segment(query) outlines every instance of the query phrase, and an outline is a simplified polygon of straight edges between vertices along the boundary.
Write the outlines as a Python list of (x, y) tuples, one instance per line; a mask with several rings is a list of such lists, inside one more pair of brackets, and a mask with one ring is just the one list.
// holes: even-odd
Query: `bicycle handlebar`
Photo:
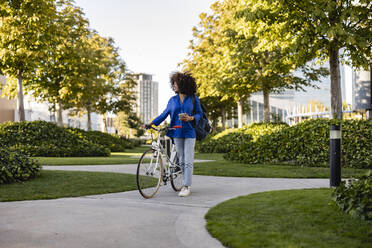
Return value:
[(173, 130), (183, 127), (179, 125), (177, 125), (172, 127), (169, 126), (164, 128), (158, 129), (154, 127), (151, 126), (150, 128), (147, 129), (152, 129), (159, 132), (164, 131)]

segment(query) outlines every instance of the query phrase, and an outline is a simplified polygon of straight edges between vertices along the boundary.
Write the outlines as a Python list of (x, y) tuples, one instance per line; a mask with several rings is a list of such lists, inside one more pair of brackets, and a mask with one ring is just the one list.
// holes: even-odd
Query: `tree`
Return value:
[(9, 1), (2, 0), (0, 3), (0, 55), (0, 71), (8, 76), (18, 79), (18, 91), (19, 115), (20, 121), (25, 121), (25, 116), (23, 98), (23, 80), (31, 75), (39, 65), (49, 48), (51, 37), (54, 32), (52, 23), (55, 18), (56, 12), (56, 7), (53, 0), (37, 0)]
[(126, 70), (124, 62), (120, 59), (117, 46), (115, 47), (113, 39), (99, 36), (96, 32), (92, 31), (90, 35), (83, 40), (83, 45), (81, 51), (82, 60), (78, 66), (78, 71), (80, 78), (78, 83), (73, 86), (71, 93), (75, 97), (70, 101), (68, 106), (80, 110), (86, 110), (88, 118), (88, 130), (91, 130), (91, 112), (97, 112), (105, 115), (107, 111), (116, 113), (120, 111), (130, 112), (132, 103), (135, 97), (134, 93), (131, 89), (135, 86), (135, 82), (130, 77)]
[[(240, 1), (225, 1), (222, 5), (224, 9), (232, 9), (232, 14), (225, 22), (225, 33), (226, 35), (225, 42), (229, 52), (224, 58), (227, 65), (231, 65), (226, 70), (226, 77), (232, 77), (231, 81), (237, 82), (236, 77), (240, 78), (240, 87), (244, 87), (256, 91), (262, 91), (264, 98), (264, 122), (270, 122), (270, 111), (269, 96), (271, 92), (280, 92), (286, 89), (304, 90), (303, 86), (313, 86), (313, 81), (319, 81), (321, 77), (327, 75), (327, 70), (323, 68), (314, 68), (307, 64), (301, 64), (289, 58), (288, 50), (277, 47), (271, 50), (263, 48), (259, 50), (256, 49), (259, 43), (259, 37), (257, 34), (264, 24), (257, 22), (257, 18), (253, 17), (248, 19), (238, 14), (244, 9), (247, 13), (247, 9), (254, 10), (254, 6), (248, 7)], [(296, 76), (295, 71), (302, 71), (302, 76)]]
[[(240, 2), (242, 1), (233, 0), (213, 4), (214, 16), (201, 15), (201, 22), (202, 30), (194, 33), (198, 40), (197, 44), (190, 47), (193, 49), (193, 63), (188, 62), (188, 67), (192, 70), (196, 71), (196, 75), (202, 74), (201, 78), (202, 84), (201, 89), (206, 89), (207, 96), (216, 91), (218, 96), (225, 98), (232, 96), (238, 103), (238, 117), (239, 127), (242, 127), (242, 101), (248, 97), (252, 92), (262, 91), (264, 96), (264, 121), (270, 121), (270, 115), (269, 96), (270, 92), (277, 92), (287, 88), (299, 90), (304, 86), (310, 86), (312, 81), (317, 81), (322, 76), (326, 75), (326, 71), (322, 68), (318, 69), (311, 68), (306, 65), (296, 63), (296, 61), (287, 59), (288, 55), (288, 51), (280, 48), (269, 50), (256, 50), (259, 39), (255, 33), (263, 26), (253, 18), (247, 20), (238, 14), (248, 6)], [(295, 76), (293, 73), (295, 69), (302, 70), (304, 77)], [(202, 80), (207, 77), (208, 80)], [(210, 80), (211, 77), (216, 80)]]
[(122, 135), (126, 136), (127, 138), (131, 138), (135, 136), (139, 137), (144, 134), (144, 132), (143, 128), (141, 128), (142, 123), (140, 119), (135, 113), (131, 112), (132, 113), (119, 112), (116, 117), (114, 121), (115, 128), (117, 129), (119, 134)]
[(227, 101), (229, 100), (223, 101), (217, 97), (204, 97), (200, 99), (203, 106), (207, 106), (206, 109), (206, 113), (212, 123), (212, 133), (216, 132), (219, 119), (221, 117), (222, 126), (222, 130), (225, 130), (226, 126), (226, 119), (227, 115), (230, 111), (235, 105), (235, 101)]
[[(244, 2), (250, 6), (255, 6), (254, 11), (250, 8), (247, 8), (240, 13), (243, 17), (249, 20), (255, 19), (264, 24), (257, 34), (261, 38), (257, 49), (267, 49), (274, 50), (280, 47), (287, 50), (292, 60), (299, 64), (303, 64), (316, 58), (320, 59), (324, 61), (328, 59), (330, 66), (331, 88), (331, 113), (333, 118), (342, 119), (342, 105), (340, 79), (340, 71), (339, 66), (340, 62), (350, 63), (357, 68), (364, 67), (366, 70), (370, 65), (371, 51), (372, 23), (371, 12), (372, 2), (367, 0), (352, 1), (348, 0), (306, 0), (302, 1), (290, 0), (257, 0), (251, 1), (245, 0)], [(340, 55), (341, 48), (343, 53)]]
[[(224, 106), (228, 107), (234, 102), (238, 104), (238, 110), (242, 106), (241, 102), (249, 96), (249, 92), (246, 88), (242, 89), (238, 87), (232, 87), (232, 80), (224, 78), (223, 73), (226, 65), (221, 62), (224, 56), (226, 47), (223, 44), (224, 35), (221, 28), (222, 28), (220, 18), (222, 11), (219, 4), (215, 3), (210, 7), (215, 11), (215, 15), (208, 15), (203, 12), (200, 16), (199, 30), (196, 26), (193, 29), (194, 40), (191, 41), (189, 57), (183, 61), (184, 70), (190, 71), (197, 81), (199, 95), (201, 99), (208, 99), (208, 101), (204, 101), (208, 109), (213, 109), (213, 114), (212, 119), (216, 119), (216, 114), (222, 116), (223, 126), (225, 122), (224, 120), (226, 108)], [(240, 121), (242, 118), (242, 111), (240, 111), (238, 117)], [(219, 104), (221, 108), (216, 108)], [(217, 109), (220, 112), (217, 114)]]
[(52, 104), (54, 110), (58, 109), (58, 116), (57, 120), (59, 126), (63, 126), (62, 112), (63, 106), (68, 104), (72, 99), (74, 94), (70, 94), (72, 89), (81, 90), (72, 86), (77, 85), (81, 78), (78, 69), (80, 64), (84, 59), (81, 52), (83, 44), (82, 42), (86, 36), (90, 34), (88, 21), (83, 17), (83, 13), (81, 9), (73, 5), (71, 0), (61, 0), (57, 2), (58, 11), (54, 23), (56, 34), (52, 37), (51, 46), (42, 63), (37, 69), (31, 81), (25, 85), (26, 90), (42, 101), (46, 101)]
[(134, 106), (136, 97), (133, 89), (136, 85), (136, 81), (133, 80), (133, 78), (129, 72), (127, 72), (125, 65), (123, 61), (119, 61), (119, 64), (113, 69), (111, 77), (108, 77), (107, 80), (111, 80), (110, 84), (109, 84), (111, 88), (107, 94), (102, 96), (95, 108), (97, 112), (103, 115), (104, 123), (104, 128), (105, 132), (107, 131), (106, 116), (107, 113), (110, 112), (117, 114), (120, 112), (126, 115), (133, 116), (133, 111), (132, 106)]

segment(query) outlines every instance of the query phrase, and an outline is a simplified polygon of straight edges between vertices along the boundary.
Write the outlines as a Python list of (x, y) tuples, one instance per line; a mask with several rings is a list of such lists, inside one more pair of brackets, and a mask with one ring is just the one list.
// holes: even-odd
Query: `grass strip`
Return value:
[[(330, 178), (330, 169), (325, 167), (304, 167), (288, 165), (270, 165), (262, 164), (254, 165), (237, 163), (226, 161), (216, 160), (218, 161), (210, 162), (196, 163), (194, 166), (194, 174), (199, 175), (221, 176), (230, 177), (250, 177), (273, 178)], [(342, 168), (342, 178), (349, 178), (359, 176), (364, 174), (369, 170), (367, 169)]]
[(331, 189), (306, 189), (304, 190), (297, 190), (275, 191), (259, 193), (233, 199), (222, 203), (211, 209), (206, 215), (207, 223), (207, 228), (211, 235), (221, 241), (224, 246), (237, 248), (248, 247), (281, 247), (285, 248), (290, 247), (294, 248), (301, 247), (317, 248), (328, 247), (348, 248), (351, 247), (372, 247), (372, 223), (355, 218), (339, 210), (331, 200)]
[[(135, 190), (137, 189), (136, 180), (136, 176), (127, 174), (116, 173), (98, 172), (64, 171), (41, 171), (41, 175), (34, 179), (21, 183), (4, 184), (0, 185), (0, 201), (14, 201), (27, 200), (50, 199), (65, 197), (73, 197), (89, 195), (102, 194)], [(149, 186), (154, 184), (149, 181)], [(154, 180), (150, 177), (149, 180)]]
[[(216, 160), (212, 162), (195, 163), (194, 170), (194, 174), (201, 175), (236, 177), (252, 177), (275, 178), (329, 178), (329, 168), (321, 167), (303, 167), (291, 165), (258, 165), (244, 164), (228, 161), (223, 159), (223, 154), (219, 153), (195, 153), (195, 159)], [(110, 157), (37, 157), (36, 159), (43, 165), (98, 165), (121, 164), (137, 164), (139, 159), (143, 152), (150, 148), (147, 146), (141, 146), (133, 149), (129, 149), (125, 152), (118, 152), (112, 153)], [(359, 176), (365, 174), (367, 170), (363, 169), (343, 168), (342, 171), (342, 177), (347, 178)]]

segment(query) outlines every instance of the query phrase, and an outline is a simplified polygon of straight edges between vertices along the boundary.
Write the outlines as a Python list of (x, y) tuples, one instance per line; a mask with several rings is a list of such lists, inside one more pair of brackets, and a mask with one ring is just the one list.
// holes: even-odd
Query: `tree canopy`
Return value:
[[(262, 51), (268, 50), (274, 52), (277, 48), (288, 50), (288, 58), (298, 64), (304, 64), (309, 61), (317, 59), (324, 61), (329, 59), (331, 80), (331, 112), (333, 117), (338, 119), (342, 118), (342, 105), (340, 79), (340, 71), (339, 66), (340, 62), (348, 63), (357, 69), (361, 67), (366, 69), (370, 67), (371, 63), (372, 11), (372, 2), (367, 0), (354, 1), (346, 0), (306, 0), (302, 1), (288, 0), (243, 0), (246, 8), (240, 11), (238, 15), (248, 21), (265, 24), (260, 26), (256, 33), (259, 38), (259, 42), (256, 49)], [(241, 32), (249, 33), (252, 29), (242, 26)]]
[[(317, 81), (323, 76), (327, 75), (327, 71), (323, 68), (313, 68), (308, 65), (291, 59), (290, 50), (279, 47), (272, 49), (257, 49), (260, 44), (259, 30), (267, 24), (256, 18), (247, 19), (241, 12), (247, 13), (247, 9), (254, 10), (254, 6), (245, 1), (232, 0), (228, 1), (217, 2), (212, 6), (213, 14), (209, 16), (205, 14), (200, 15), (200, 29), (194, 28), (194, 39), (191, 44), (190, 57), (184, 61), (186, 69), (192, 71), (198, 82), (202, 97), (207, 97), (215, 96), (224, 99), (232, 98), (237, 101), (243, 100), (250, 96), (253, 92), (262, 91), (264, 95), (264, 121), (270, 121), (269, 92), (276, 92), (287, 88), (299, 90), (306, 86), (312, 85), (312, 81)], [(295, 70), (301, 70), (303, 76), (299, 77), (294, 74)], [(237, 118), (241, 120), (241, 112)]]
[(0, 71), (5, 74), (13, 78), (18, 78), (19, 117), (21, 121), (25, 120), (23, 100), (23, 78), (26, 78), (33, 74), (48, 50), (54, 30), (53, 22), (56, 17), (56, 5), (54, 0), (33, 0), (11, 1), (1, 0), (0, 5)]
[[(24, 89), (28, 93), (34, 96), (37, 100), (49, 102), (52, 109), (58, 111), (59, 124), (62, 125), (62, 109), (73, 109), (80, 112), (88, 112), (88, 128), (90, 128), (90, 113), (95, 112), (104, 115), (108, 112), (116, 113), (120, 111), (131, 113), (135, 95), (132, 89), (136, 84), (131, 78), (124, 61), (120, 57), (118, 50), (113, 39), (103, 37), (89, 27), (89, 23), (81, 9), (74, 5), (73, 0), (38, 0), (36, 1), (0, 1), (0, 10), (2, 14), (0, 25), (0, 52), (1, 56), (0, 65), (0, 71), (9, 78), (5, 93), (9, 96), (14, 96), (14, 90), (18, 88), (18, 97), (23, 96), (19, 91)], [(18, 81), (18, 86), (14, 84), (16, 77)]]

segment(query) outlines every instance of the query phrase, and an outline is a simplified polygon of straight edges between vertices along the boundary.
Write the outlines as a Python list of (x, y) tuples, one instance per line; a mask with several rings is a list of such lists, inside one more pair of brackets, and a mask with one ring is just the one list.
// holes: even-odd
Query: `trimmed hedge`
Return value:
[(111, 152), (122, 152), (126, 150), (124, 149), (129, 149), (135, 147), (135, 143), (129, 140), (119, 136), (98, 131), (86, 131), (81, 129), (73, 128), (74, 129), (69, 129), (74, 133), (78, 135), (78, 136), (91, 142), (105, 147), (106, 148), (110, 149)]
[(332, 195), (333, 199), (342, 211), (349, 213), (350, 215), (359, 217), (365, 220), (372, 220), (372, 174), (370, 170), (367, 174), (357, 179), (348, 180), (348, 183), (342, 181), (339, 187), (335, 188)]
[(53, 123), (42, 121), (34, 121), (32, 122), (9, 122), (0, 125), (0, 143), (10, 151), (17, 151), (32, 156), (64, 157), (91, 156), (110, 156), (110, 150), (98, 144), (96, 144), (74, 133), (68, 129), (59, 127)]
[(203, 141), (204, 142), (197, 143), (196, 149), (200, 152), (205, 153), (225, 153), (229, 152), (233, 150), (238, 150), (242, 144), (250, 143), (257, 140), (260, 136), (274, 132), (276, 132), (289, 125), (282, 123), (254, 123), (243, 127), (239, 129), (228, 129), (224, 131), (219, 133), (214, 136)]
[(240, 146), (241, 142), (249, 142), (253, 139), (251, 135), (238, 132), (231, 132), (217, 139), (210, 138), (202, 143), (201, 144), (197, 144), (197, 149), (199, 152), (208, 153), (225, 153), (236, 149)]
[(313, 119), (291, 126), (285, 127), (269, 134), (265, 134), (258, 137), (256, 141), (241, 143), (240, 147), (230, 150), (225, 156), (226, 159), (247, 163), (267, 163), (290, 162), (303, 166), (329, 166), (329, 130), (331, 124), (341, 124), (342, 128), (342, 156), (343, 166), (347, 167), (362, 168), (372, 168), (372, 122), (363, 120), (346, 120), (342, 121), (323, 119)]
[(21, 153), (13, 152), (3, 148), (0, 148), (0, 184), (10, 183), (18, 181), (25, 181), (32, 178), (36, 177), (39, 173), (42, 167), (34, 160)]

